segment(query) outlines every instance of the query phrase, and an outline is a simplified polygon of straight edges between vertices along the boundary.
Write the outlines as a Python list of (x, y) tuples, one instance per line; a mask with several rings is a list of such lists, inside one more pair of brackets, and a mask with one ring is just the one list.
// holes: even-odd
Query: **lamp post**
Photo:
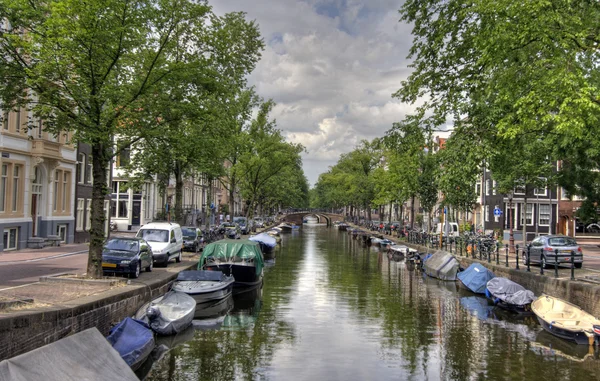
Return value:
[(513, 211), (512, 204), (513, 196), (512, 192), (508, 192), (509, 206), (509, 220), (510, 218), (509, 225), (510, 229), (509, 236), (509, 253), (514, 254), (514, 242), (513, 221)]

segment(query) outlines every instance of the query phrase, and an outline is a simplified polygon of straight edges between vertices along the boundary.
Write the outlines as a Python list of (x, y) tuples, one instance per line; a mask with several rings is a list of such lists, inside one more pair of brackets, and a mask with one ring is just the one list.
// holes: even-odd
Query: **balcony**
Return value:
[(61, 143), (40, 139), (32, 139), (32, 147), (31, 154), (34, 156), (38, 156), (42, 158), (57, 159), (59, 160), (62, 159), (61, 149)]

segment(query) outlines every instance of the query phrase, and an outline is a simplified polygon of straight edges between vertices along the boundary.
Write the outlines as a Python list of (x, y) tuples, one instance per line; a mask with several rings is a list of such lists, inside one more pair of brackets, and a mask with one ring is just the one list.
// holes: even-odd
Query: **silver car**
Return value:
[[(559, 264), (570, 264), (571, 258), (571, 252), (575, 252), (574, 264), (576, 268), (582, 268), (583, 259), (581, 247), (577, 243), (574, 238), (562, 235), (548, 235), (535, 238), (529, 246), (531, 263), (536, 263), (545, 267), (555, 264), (555, 257)], [(525, 250), (523, 253), (523, 262), (527, 265), (527, 254)], [(555, 256), (558, 249), (558, 257)]]

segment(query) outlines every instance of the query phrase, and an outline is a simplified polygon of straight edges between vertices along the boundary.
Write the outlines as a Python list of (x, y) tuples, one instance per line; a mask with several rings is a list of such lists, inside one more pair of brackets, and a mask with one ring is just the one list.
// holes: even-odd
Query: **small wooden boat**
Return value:
[(171, 335), (176, 334), (186, 329), (191, 323), (194, 317), (196, 306), (196, 300), (184, 292), (170, 291), (164, 295), (155, 299), (150, 302), (145, 304), (139, 309), (135, 315), (135, 319), (140, 320), (148, 324), (152, 330), (161, 335)]
[(544, 329), (550, 333), (558, 337), (575, 342), (581, 345), (593, 345), (595, 341), (599, 342), (600, 332), (600, 320), (583, 310), (579, 307), (564, 300), (547, 295), (543, 295), (530, 304), (533, 312)]
[(488, 281), (486, 288), (486, 296), (492, 300), (496, 305), (503, 309), (523, 314), (531, 314), (531, 304), (536, 298), (532, 291), (526, 289), (522, 286), (504, 277), (497, 277)]
[(122, 359), (130, 366), (132, 370), (136, 370), (146, 359), (155, 347), (154, 335), (151, 329), (142, 322), (137, 321), (131, 318), (127, 317), (110, 330), (110, 334), (107, 339), (114, 349), (120, 354)]
[(179, 272), (176, 280), (173, 285), (172, 289), (176, 291), (183, 292), (191, 296), (197, 303), (201, 303), (223, 299), (231, 295), (234, 282), (234, 277), (230, 275), (226, 275), (219, 271), (193, 270)]

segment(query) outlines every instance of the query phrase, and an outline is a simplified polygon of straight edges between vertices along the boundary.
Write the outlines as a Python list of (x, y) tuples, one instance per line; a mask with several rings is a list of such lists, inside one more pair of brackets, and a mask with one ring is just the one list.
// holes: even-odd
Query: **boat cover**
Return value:
[(155, 345), (153, 332), (144, 323), (128, 317), (111, 329), (110, 334), (107, 338), (108, 341), (113, 347), (120, 354), (122, 359), (131, 367), (147, 357)]
[(259, 234), (249, 238), (249, 240), (257, 242), (262, 243), (267, 246), (273, 248), (275, 247), (277, 243), (275, 238), (271, 237), (269, 234), (263, 233)]
[(194, 270), (189, 270), (187, 271), (183, 271), (179, 273), (176, 280), (179, 281), (220, 281), (227, 280), (229, 277), (220, 271)]
[(524, 287), (504, 277), (496, 277), (487, 282), (487, 290), (492, 297), (499, 299), (506, 303), (514, 305), (523, 306), (532, 303), (536, 298), (533, 292), (524, 288)]
[(196, 306), (196, 302), (194, 298), (183, 292), (175, 291), (168, 291), (165, 295), (154, 300), (147, 306), (145, 313), (144, 320), (148, 319), (148, 323), (152, 330), (161, 335), (170, 335), (178, 333), (186, 329), (191, 323), (194, 317)]
[(258, 242), (247, 240), (240, 240), (224, 239), (208, 244), (204, 249), (198, 264), (198, 269), (202, 269), (207, 260), (208, 257), (213, 257), (218, 262), (232, 262), (253, 261), (255, 265), (255, 270), (257, 275), (261, 275), (264, 265), (264, 260)]
[(473, 263), (465, 270), (457, 274), (458, 279), (468, 288), (474, 293), (483, 294), (485, 293), (486, 286), (488, 282), (496, 276), (492, 272), (482, 265), (478, 263)]
[(94, 327), (74, 334), (52, 343), (12, 358), (0, 362), (0, 381), (97, 381), (112, 380), (135, 381), (139, 379), (121, 357), (117, 351), (113, 349), (104, 336)]
[(454, 256), (446, 252), (440, 250), (436, 252), (424, 262), (424, 270), (427, 275), (444, 280), (448, 280), (452, 281), (456, 280), (456, 275), (459, 269), (459, 262)]

